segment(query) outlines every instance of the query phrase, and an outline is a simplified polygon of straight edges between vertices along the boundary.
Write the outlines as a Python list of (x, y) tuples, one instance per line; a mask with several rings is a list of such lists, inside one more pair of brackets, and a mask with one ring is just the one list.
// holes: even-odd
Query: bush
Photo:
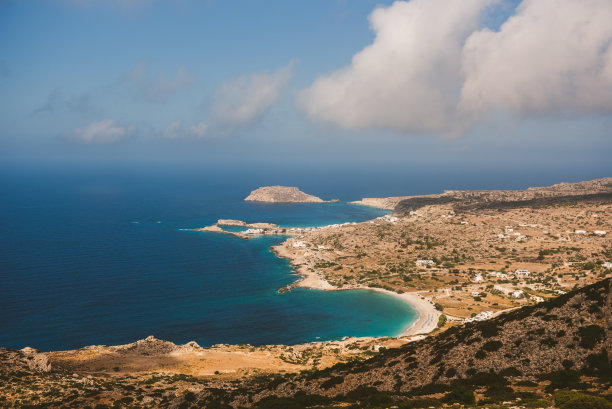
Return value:
[(578, 372), (571, 370), (561, 370), (542, 375), (541, 378), (546, 379), (551, 381), (550, 385), (546, 387), (546, 391), (552, 391), (556, 389), (571, 388), (579, 388), (583, 385), (580, 384), (580, 377)]
[(581, 338), (580, 345), (581, 346), (588, 349), (592, 349), (596, 344), (604, 338), (605, 332), (603, 328), (597, 325), (590, 325), (585, 327), (579, 328), (579, 333)]
[(474, 392), (470, 389), (461, 387), (457, 387), (453, 389), (443, 397), (442, 401), (448, 403), (456, 403), (475, 404), (475, 397)]
[(342, 376), (335, 376), (337, 377), (332, 377), (322, 383), (321, 386), (324, 389), (328, 389), (336, 385), (343, 383), (344, 379)]
[(492, 340), (494, 341), (489, 341), (484, 344), (482, 348), (483, 350), (491, 352), (499, 350), (502, 346), (504, 344), (500, 341), (498, 341)]
[(612, 409), (612, 403), (608, 402), (606, 399), (581, 393), (570, 391), (560, 391), (554, 394), (555, 406), (561, 409)]
[(431, 398), (425, 398), (421, 399), (416, 399), (408, 401), (403, 402), (397, 406), (400, 409), (417, 409), (434, 407), (438, 407), (442, 406), (442, 402), (440, 400)]

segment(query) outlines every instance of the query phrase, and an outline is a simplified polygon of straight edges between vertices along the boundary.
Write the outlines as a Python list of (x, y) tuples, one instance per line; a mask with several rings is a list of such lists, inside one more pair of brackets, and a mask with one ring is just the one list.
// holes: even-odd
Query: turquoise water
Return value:
[[(254, 204), (241, 200), (261, 182), (235, 176), (113, 172), (26, 171), (1, 175), (0, 186), (3, 192), (0, 213), (0, 281), (0, 346), (19, 348), (30, 346), (46, 350), (70, 349), (95, 344), (120, 344), (134, 341), (150, 335), (180, 343), (194, 340), (204, 346), (218, 343), (285, 344), (334, 339), (346, 336), (380, 336), (397, 334), (415, 319), (415, 311), (404, 303), (387, 295), (366, 291), (326, 292), (299, 288), (281, 295), (276, 291), (297, 279), (287, 261), (276, 257), (268, 250), (270, 246), (284, 241), (286, 237), (267, 236), (246, 241), (229, 235), (178, 230), (209, 225), (221, 218), (232, 218), (252, 222), (270, 222), (285, 226), (311, 226), (366, 220), (385, 214), (379, 210), (339, 203), (325, 204)], [(360, 192), (350, 191), (343, 196), (353, 200)]]

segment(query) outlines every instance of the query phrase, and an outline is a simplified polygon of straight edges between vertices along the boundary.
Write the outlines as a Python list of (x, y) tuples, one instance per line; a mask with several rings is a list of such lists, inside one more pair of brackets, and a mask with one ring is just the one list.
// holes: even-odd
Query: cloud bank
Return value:
[(211, 107), (206, 119), (192, 126), (186, 126), (180, 121), (173, 121), (161, 134), (166, 138), (172, 139), (183, 138), (213, 138), (226, 136), (239, 129), (247, 128), (257, 123), (268, 111), (274, 105), (279, 101), (294, 74), (293, 69), (294, 64), (293, 60), (285, 66), (273, 72), (252, 73), (228, 80), (217, 87)]
[(212, 111), (214, 121), (218, 124), (234, 128), (250, 125), (264, 115), (281, 97), (284, 90), (294, 74), (293, 69), (294, 62), (290, 62), (288, 65), (274, 72), (268, 72), (245, 75), (227, 81), (219, 86), (216, 91)]
[(396, 2), (389, 7), (376, 9), (370, 16), (370, 23), (375, 35), (374, 42), (354, 56), (349, 66), (315, 80), (311, 86), (298, 94), (296, 102), (309, 118), (349, 129), (381, 128), (409, 132), (454, 132), (483, 117), (491, 110), (504, 110), (526, 116), (572, 112), (583, 113), (612, 111), (612, 2), (608, 0), (524, 0), (498, 32), (480, 28), (481, 15), (495, 2), (491, 0), (413, 0)]
[(82, 128), (77, 128), (72, 135), (71, 139), (84, 143), (97, 144), (106, 144), (115, 142), (124, 137), (128, 134), (128, 130), (124, 127), (117, 125), (114, 120), (106, 119), (99, 122), (94, 122)]

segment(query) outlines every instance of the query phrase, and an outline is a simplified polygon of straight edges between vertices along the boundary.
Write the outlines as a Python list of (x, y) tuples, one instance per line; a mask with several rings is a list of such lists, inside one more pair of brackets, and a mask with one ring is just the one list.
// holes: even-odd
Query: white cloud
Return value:
[(370, 24), (376, 35), (374, 42), (354, 56), (350, 66), (318, 79), (308, 88), (298, 95), (297, 103), (311, 119), (322, 120), (347, 128), (388, 128), (406, 131), (439, 131), (447, 128), (453, 119), (461, 84), (461, 52), (464, 39), (478, 27), (479, 14), (493, 1), (485, 0), (413, 0), (409, 2), (399, 1), (389, 7), (376, 9), (370, 16)]
[(182, 122), (177, 120), (171, 123), (162, 133), (164, 137), (169, 139), (188, 138), (202, 138), (211, 136), (209, 131), (210, 127), (209, 123), (205, 121), (200, 122), (190, 127), (186, 131)]
[(168, 79), (164, 73), (151, 78), (148, 74), (148, 67), (146, 62), (141, 62), (133, 68), (131, 72), (122, 79), (119, 83), (130, 83), (135, 84), (137, 93), (139, 97), (150, 102), (164, 102), (181, 90), (189, 88), (195, 82), (195, 76), (188, 72), (185, 67), (179, 67), (176, 72), (173, 78)]
[(293, 61), (288, 65), (272, 73), (267, 72), (241, 76), (235, 79), (228, 80), (217, 88), (212, 112), (214, 122), (219, 125), (232, 128), (248, 126), (263, 116), (271, 106), (279, 100), (285, 87), (293, 76)]
[(181, 121), (174, 121), (164, 130), (163, 134), (164, 138), (175, 139), (181, 136), (182, 130), (182, 125)]
[(409, 132), (433, 132), (456, 133), (493, 110), (498, 110), (525, 115), (543, 115), (573, 113), (612, 113), (612, 0), (524, 0), (497, 33), (480, 27), (482, 15), (498, 0), (414, 0), (396, 2), (389, 7), (376, 9), (370, 16), (371, 26), (376, 35), (374, 42), (356, 54), (347, 67), (316, 79), (311, 86), (299, 93), (296, 102), (309, 118), (352, 129), (380, 128)]
[(472, 34), (465, 45), (463, 56), (465, 80), (462, 91), (462, 108), (471, 113), (482, 113), (491, 108), (501, 108), (528, 116), (570, 111), (577, 112), (612, 112), (612, 0), (524, 0), (512, 17), (496, 32), (481, 30)]
[(203, 121), (189, 128), (188, 132), (189, 134), (194, 136), (200, 138), (207, 136), (209, 130), (210, 124), (205, 121)]
[(76, 129), (72, 135), (72, 139), (84, 143), (113, 143), (126, 136), (129, 131), (124, 127), (116, 125), (114, 120), (106, 119), (99, 122), (92, 123), (85, 127)]

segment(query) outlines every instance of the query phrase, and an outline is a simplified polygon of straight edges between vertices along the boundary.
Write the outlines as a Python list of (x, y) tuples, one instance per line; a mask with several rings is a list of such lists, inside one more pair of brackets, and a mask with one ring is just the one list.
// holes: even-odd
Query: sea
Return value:
[[(269, 236), (247, 240), (224, 234), (179, 230), (207, 226), (222, 218), (274, 223), (284, 226), (319, 226), (328, 224), (365, 221), (384, 215), (385, 211), (345, 203), (365, 197), (435, 193), (447, 188), (490, 188), (500, 182), (472, 175), (471, 186), (458, 176), (443, 172), (429, 175), (425, 180), (411, 172), (377, 173), (364, 168), (309, 170), (282, 166), (263, 169), (250, 167), (102, 166), (83, 164), (72, 166), (4, 166), (0, 171), (0, 346), (14, 348), (32, 347), (46, 351), (72, 349), (90, 345), (118, 345), (152, 336), (177, 343), (194, 341), (203, 346), (218, 344), (291, 344), (338, 339), (349, 336), (395, 336), (414, 321), (417, 313), (408, 305), (388, 295), (364, 290), (330, 292), (297, 288), (282, 294), (277, 291), (299, 278), (286, 260), (272, 254), (269, 247), (283, 242), (287, 237)], [(341, 199), (338, 203), (310, 204), (257, 204), (242, 200), (256, 187), (276, 184), (296, 186), (309, 193), (328, 199)]]

